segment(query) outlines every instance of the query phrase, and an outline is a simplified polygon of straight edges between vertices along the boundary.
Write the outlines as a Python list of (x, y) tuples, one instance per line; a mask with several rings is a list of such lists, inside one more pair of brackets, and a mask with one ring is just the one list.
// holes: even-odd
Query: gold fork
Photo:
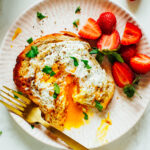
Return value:
[[(71, 148), (74, 150), (88, 150), (88, 149), (65, 134), (54, 127), (52, 126), (41, 117), (41, 110), (30, 100), (24, 96), (13, 90), (5, 86), (3, 86), (8, 92), (3, 91), (5, 90), (0, 90), (2, 94), (0, 94), (0, 96), (4, 98), (7, 102), (0, 100), (0, 104), (1, 103), (7, 107), (10, 111), (21, 117), (25, 120), (30, 124), (38, 123), (42, 125), (48, 129), (54, 135), (59, 138), (63, 141)], [(12, 94), (16, 96), (15, 97), (13, 96), (12, 95)], [(6, 95), (8, 96), (4, 96), (4, 94)]]

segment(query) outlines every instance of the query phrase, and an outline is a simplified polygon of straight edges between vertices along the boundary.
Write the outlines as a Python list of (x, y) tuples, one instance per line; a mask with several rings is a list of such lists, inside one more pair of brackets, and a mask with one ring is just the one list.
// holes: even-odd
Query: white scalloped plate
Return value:
[[(49, 34), (67, 29), (69, 31), (78, 32), (73, 28), (72, 23), (73, 21), (78, 18), (80, 19), (80, 28), (90, 16), (95, 19), (99, 18), (99, 14), (105, 11), (112, 11), (116, 15), (117, 21), (117, 28), (121, 36), (123, 32), (126, 22), (129, 21), (139, 25), (130, 13), (112, 2), (105, 0), (45, 0), (33, 6), (26, 11), (22, 14), (20, 16), (10, 28), (4, 39), (1, 49), (0, 56), (0, 85), (6, 85), (12, 88), (15, 88), (13, 81), (12, 75), (13, 69), (17, 55), (24, 49), (25, 45), (27, 45), (26, 40), (30, 37), (37, 38), (44, 35)], [(150, 75), (149, 73), (143, 76), (138, 88), (138, 92), (142, 96), (142, 100), (139, 96), (135, 96), (132, 100), (127, 99), (125, 95), (122, 93), (122, 89), (116, 88), (114, 97), (107, 110), (103, 114), (97, 113), (91, 118), (90, 123), (83, 126), (78, 129), (72, 129), (64, 132), (85, 146), (89, 148), (95, 148), (111, 142), (117, 139), (124, 134), (135, 125), (135, 124), (141, 117), (144, 112), (149, 101), (149, 91), (150, 87), (149, 80)], [(33, 137), (46, 144), (59, 148), (65, 148), (64, 146), (57, 143), (47, 136), (44, 129), (39, 129), (37, 128), (33, 129), (23, 120), (17, 116), (11, 113), (11, 115), (20, 127)], [(96, 135), (97, 128), (101, 125), (100, 124), (104, 114), (105, 117), (108, 111), (110, 114), (110, 119), (112, 120), (112, 124), (109, 128), (107, 134), (103, 140), (99, 140)], [(147, 40), (144, 34), (138, 46), (138, 51), (146, 54), (150, 56), (150, 48), (148, 44)], [(39, 22), (35, 15), (37, 11), (41, 12), (49, 17)], [(12, 37), (17, 27), (19, 27), (22, 29), (22, 33), (12, 42)], [(74, 13), (77, 6), (81, 6), (81, 14), (76, 14)]]

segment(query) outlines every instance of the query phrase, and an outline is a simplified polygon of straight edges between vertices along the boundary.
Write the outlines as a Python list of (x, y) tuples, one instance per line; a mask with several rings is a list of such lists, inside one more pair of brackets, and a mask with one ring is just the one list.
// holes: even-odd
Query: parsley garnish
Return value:
[(26, 41), (30, 44), (33, 42), (33, 38), (31, 37)]
[(54, 100), (55, 99), (56, 99), (58, 95), (55, 93), (53, 95)]
[(50, 75), (50, 76), (54, 76), (56, 74), (52, 69), (51, 67), (47, 66), (46, 66), (42, 69), (42, 73), (43, 72)]
[(17, 97), (14, 93), (14, 98), (18, 99), (18, 95)]
[(0, 135), (2, 135), (2, 131), (0, 131)]
[(53, 98), (56, 99), (58, 95), (59, 93), (60, 95), (60, 89), (57, 83), (54, 83), (54, 91)]
[(69, 57), (72, 58), (74, 61), (74, 66), (78, 66), (79, 65), (78, 62), (77, 58), (73, 57)]
[(54, 83), (54, 90), (56, 94), (60, 94), (60, 89), (57, 83)]
[(45, 17), (42, 13), (38, 12), (37, 13), (37, 18), (39, 18), (41, 20), (45, 18), (46, 16)]
[(83, 111), (84, 117), (85, 118), (83, 119), (88, 120), (88, 115), (84, 112)]
[(96, 99), (95, 102), (95, 107), (101, 112), (103, 108), (103, 107), (100, 103), (100, 101), (99, 103)]
[(75, 11), (75, 14), (81, 11), (81, 10), (80, 6), (78, 6)]
[(38, 51), (38, 47), (36, 46), (31, 46), (31, 50), (27, 53), (26, 52), (26, 57), (31, 58), (33, 58), (37, 56), (39, 52)]
[(34, 129), (34, 125), (31, 125), (31, 128)]
[(77, 29), (79, 24), (79, 19), (78, 19), (74, 21), (73, 24)]
[[(139, 95), (136, 90), (135, 87), (137, 85), (138, 85), (140, 78), (141, 77), (137, 76), (132, 83), (133, 84), (130, 84), (126, 85), (123, 89), (124, 92), (127, 96), (128, 97), (130, 98), (134, 96), (134, 95), (136, 92), (138, 96)], [(141, 99), (141, 96), (140, 97)]]
[(50, 76), (54, 76), (56, 73), (53, 71), (51, 71), (50, 74)]
[[(23, 93), (19, 91), (16, 91), (18, 94), (23, 95)], [(18, 95), (17, 97), (14, 93), (14, 98), (17, 98), (18, 100)]]
[(84, 63), (85, 67), (85, 68), (90, 69), (93, 67), (89, 66), (88, 61), (89, 60), (80, 60)]

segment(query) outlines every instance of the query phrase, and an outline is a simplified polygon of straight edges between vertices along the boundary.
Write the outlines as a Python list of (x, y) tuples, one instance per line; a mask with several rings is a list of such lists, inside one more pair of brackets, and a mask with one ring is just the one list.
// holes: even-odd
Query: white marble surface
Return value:
[[(43, 144), (40, 142), (34, 139), (28, 135), (21, 129), (17, 125), (11, 118), (8, 113), (6, 109), (0, 104), (0, 128), (3, 132), (3, 133), (0, 137), (0, 150), (56, 150), (56, 149)], [(144, 115), (143, 116), (133, 129), (132, 129), (126, 134), (118, 140), (112, 143), (101, 148), (98, 149), (103, 150), (149, 150), (150, 148), (150, 105), (149, 105)], [(39, 0), (0, 0), (0, 45), (7, 30), (12, 23), (19, 14), (32, 4), (37, 2)], [(150, 1), (148, 0), (137, 0), (134, 2), (128, 2), (128, 0), (112, 0), (123, 6), (133, 13), (133, 14), (137, 19), (143, 27), (150, 42)]]

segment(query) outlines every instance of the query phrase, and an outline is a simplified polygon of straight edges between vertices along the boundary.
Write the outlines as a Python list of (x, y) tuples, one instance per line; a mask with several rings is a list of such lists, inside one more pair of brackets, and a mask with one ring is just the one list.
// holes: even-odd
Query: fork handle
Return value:
[(51, 125), (45, 121), (42, 119), (41, 119), (39, 123), (43, 125), (45, 127), (53, 134), (57, 137), (59, 138), (67, 144), (71, 149), (76, 150), (88, 150), (88, 149), (76, 141), (74, 140), (70, 137), (65, 134), (54, 127), (53, 126), (49, 126)]
[(88, 149), (79, 143), (68, 136), (62, 132), (55, 128), (51, 126), (46, 129), (50, 130), (50, 132), (57, 136), (59, 138), (67, 144), (70, 145), (68, 146), (74, 150), (88, 150)]

